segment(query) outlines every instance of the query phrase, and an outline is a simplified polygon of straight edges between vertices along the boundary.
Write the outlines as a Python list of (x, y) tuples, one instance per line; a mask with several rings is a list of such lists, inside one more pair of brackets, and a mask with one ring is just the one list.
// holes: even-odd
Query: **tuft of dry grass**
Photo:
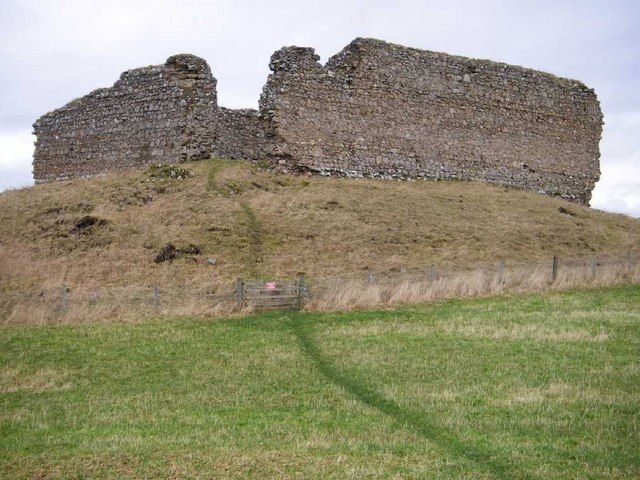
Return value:
[(71, 387), (69, 379), (70, 376), (68, 372), (59, 369), (47, 368), (42, 368), (35, 371), (27, 372), (15, 367), (6, 367), (0, 370), (0, 393), (10, 393), (22, 391), (33, 392), (40, 392), (48, 390), (54, 390), (67, 389)]

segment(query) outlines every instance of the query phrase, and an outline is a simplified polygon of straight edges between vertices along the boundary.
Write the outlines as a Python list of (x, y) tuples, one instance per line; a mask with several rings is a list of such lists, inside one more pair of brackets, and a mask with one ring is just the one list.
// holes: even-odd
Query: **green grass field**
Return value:
[(219, 321), (196, 319), (164, 319), (138, 324), (90, 324), (73, 326), (0, 327), (0, 478), (492, 478), (638, 478), (640, 474), (640, 286), (625, 286), (616, 288), (442, 303), (393, 311), (334, 313), (268, 313), (248, 318)]

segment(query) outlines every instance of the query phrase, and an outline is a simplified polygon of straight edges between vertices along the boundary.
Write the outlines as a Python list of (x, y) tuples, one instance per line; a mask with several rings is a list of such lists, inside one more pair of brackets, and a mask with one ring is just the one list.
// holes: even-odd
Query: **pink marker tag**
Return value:
[(269, 291), (275, 291), (276, 289), (276, 283), (274, 282), (266, 282), (266, 290)]

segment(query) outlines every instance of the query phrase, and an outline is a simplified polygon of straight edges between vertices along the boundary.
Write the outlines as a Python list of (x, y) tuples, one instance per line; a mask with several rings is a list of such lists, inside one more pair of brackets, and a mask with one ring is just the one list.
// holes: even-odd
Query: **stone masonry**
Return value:
[(217, 106), (216, 81), (205, 61), (189, 54), (170, 57), (165, 64), (125, 72), (112, 88), (98, 90), (40, 118), (33, 126), (37, 136), (33, 174), (37, 182), (96, 174), (116, 169), (138, 168), (154, 163), (171, 163), (214, 156), (283, 161), (293, 167), (327, 175), (476, 180), (559, 196), (587, 204), (599, 175), (599, 144), (603, 120), (595, 92), (579, 82), (516, 66), (408, 48), (372, 39), (356, 39), (323, 66), (312, 48), (285, 47), (273, 54), (269, 66), (272, 71), (260, 97), (259, 110), (232, 110)]

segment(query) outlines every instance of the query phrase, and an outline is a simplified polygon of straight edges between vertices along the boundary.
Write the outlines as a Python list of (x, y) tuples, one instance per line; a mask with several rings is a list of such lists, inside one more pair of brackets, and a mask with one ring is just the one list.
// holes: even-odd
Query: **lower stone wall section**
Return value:
[(221, 107), (216, 114), (216, 124), (211, 130), (216, 136), (214, 155), (222, 157), (257, 160), (277, 155), (275, 139), (266, 132), (264, 119), (257, 110), (249, 109), (234, 110)]

